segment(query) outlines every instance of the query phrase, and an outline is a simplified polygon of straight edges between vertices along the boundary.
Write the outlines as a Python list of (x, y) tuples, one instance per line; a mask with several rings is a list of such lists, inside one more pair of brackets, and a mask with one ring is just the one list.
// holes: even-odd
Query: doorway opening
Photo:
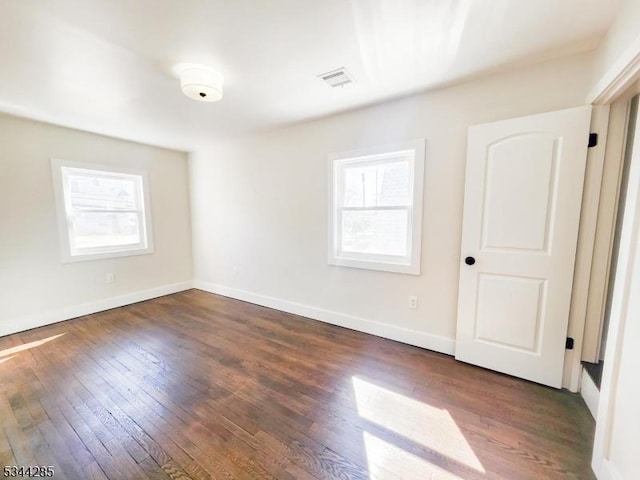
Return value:
[(604, 301), (600, 322), (600, 333), (595, 350), (595, 355), (587, 353), (582, 362), (585, 374), (589, 376), (595, 387), (599, 392), (601, 386), (611, 310), (613, 294), (615, 283), (615, 273), (618, 266), (618, 258), (622, 226), (625, 210), (625, 202), (627, 195), (630, 165), (634, 147), (635, 132), (638, 125), (639, 94), (626, 102), (627, 110), (626, 128), (624, 129), (622, 162), (619, 168), (618, 187), (614, 217), (613, 235), (612, 235), (608, 265)]

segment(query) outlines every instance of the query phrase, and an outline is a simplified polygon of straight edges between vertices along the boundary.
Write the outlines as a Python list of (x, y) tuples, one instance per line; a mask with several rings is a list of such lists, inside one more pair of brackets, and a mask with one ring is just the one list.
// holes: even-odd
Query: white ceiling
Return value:
[[(149, 0), (1, 0), (0, 5), (0, 111), (123, 138), (184, 150), (193, 150), (222, 136), (235, 135), (324, 115), (456, 81), (516, 63), (533, 62), (594, 48), (619, 10), (617, 0)], [(225, 97), (218, 103), (198, 103), (183, 96), (170, 68), (178, 62), (202, 63), (218, 68), (225, 77)], [(355, 78), (357, 83), (333, 90), (316, 75), (345, 66)]]

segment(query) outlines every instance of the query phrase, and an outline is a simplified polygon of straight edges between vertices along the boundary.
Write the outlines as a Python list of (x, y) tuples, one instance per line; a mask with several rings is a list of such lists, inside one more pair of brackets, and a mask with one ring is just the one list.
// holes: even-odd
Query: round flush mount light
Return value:
[(223, 95), (223, 77), (219, 72), (210, 67), (196, 64), (180, 64), (173, 68), (180, 78), (182, 91), (188, 97), (194, 100), (205, 102), (212, 102), (219, 101)]

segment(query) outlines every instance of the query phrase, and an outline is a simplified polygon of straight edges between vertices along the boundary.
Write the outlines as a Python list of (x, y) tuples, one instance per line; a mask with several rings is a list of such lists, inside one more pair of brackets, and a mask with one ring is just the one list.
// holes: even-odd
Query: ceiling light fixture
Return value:
[(180, 79), (182, 91), (188, 97), (194, 100), (205, 102), (212, 102), (219, 101), (223, 95), (223, 76), (217, 71), (210, 67), (197, 64), (179, 64), (174, 68)]

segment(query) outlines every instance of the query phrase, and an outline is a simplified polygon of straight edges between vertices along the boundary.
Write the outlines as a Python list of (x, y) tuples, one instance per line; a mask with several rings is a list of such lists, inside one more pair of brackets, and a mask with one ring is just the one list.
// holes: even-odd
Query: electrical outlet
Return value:
[(416, 296), (409, 296), (409, 308), (412, 309), (417, 309), (418, 305), (418, 297)]
[(115, 273), (107, 273), (106, 276), (106, 283), (109, 284), (114, 283), (115, 281)]

